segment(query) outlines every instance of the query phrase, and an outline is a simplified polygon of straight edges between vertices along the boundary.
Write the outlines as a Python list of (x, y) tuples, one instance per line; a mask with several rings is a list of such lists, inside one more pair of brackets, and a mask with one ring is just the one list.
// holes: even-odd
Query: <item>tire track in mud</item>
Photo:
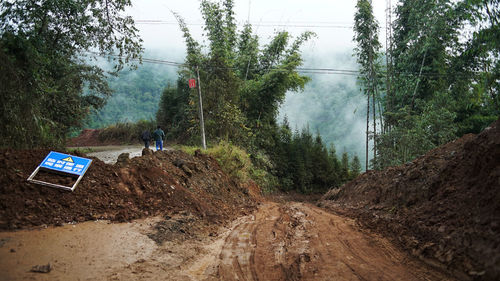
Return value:
[(247, 280), (247, 276), (251, 276), (252, 280), (256, 280), (257, 275), (256, 274), (254, 264), (255, 246), (256, 248), (255, 231), (256, 227), (255, 222), (255, 216), (250, 216), (249, 221), (244, 222), (237, 226), (227, 237), (220, 255), (220, 263), (219, 268), (229, 268), (232, 270), (227, 272), (227, 278), (233, 278), (236, 280)]
[(263, 280), (454, 280), (446, 274), (432, 269), (395, 248), (389, 241), (377, 235), (361, 232), (356, 226), (355, 221), (326, 212), (314, 206), (296, 202), (292, 202), (281, 205), (274, 203), (264, 203), (256, 213), (235, 227), (227, 237), (221, 251), (218, 263), (218, 280), (246, 280), (250, 281)]

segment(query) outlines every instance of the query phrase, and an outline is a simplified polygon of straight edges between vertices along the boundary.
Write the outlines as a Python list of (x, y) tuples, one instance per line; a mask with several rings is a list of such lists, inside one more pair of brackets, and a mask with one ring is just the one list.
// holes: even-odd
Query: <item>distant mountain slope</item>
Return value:
[[(306, 86), (303, 93), (288, 93), (285, 100), (280, 109), (280, 120), (287, 117), (292, 129), (300, 129), (308, 125), (313, 133), (319, 132), (325, 142), (335, 144), (338, 153), (342, 153), (344, 149), (351, 155), (357, 154), (363, 164), (365, 157), (366, 103), (366, 98), (356, 84), (357, 79), (356, 75), (350, 75), (330, 73), (326, 74), (312, 73), (307, 75), (313, 79)], [(325, 68), (349, 70), (356, 70), (357, 66), (354, 57), (349, 52), (338, 54), (305, 54), (304, 59), (305, 63), (304, 68)]]
[[(366, 118), (366, 103), (365, 98), (356, 84), (356, 76), (351, 75), (304, 73), (313, 79), (307, 84), (304, 93), (287, 93), (286, 98), (280, 110), (280, 121), (286, 115), (293, 129), (298, 128), (299, 130), (308, 125), (313, 133), (319, 131), (324, 141), (328, 143), (333, 142), (340, 154), (344, 149), (351, 155), (357, 154), (364, 164), (364, 149)], [(133, 122), (142, 119), (154, 119), (162, 91), (169, 83), (173, 83), (177, 78), (177, 67), (161, 64), (142, 63), (137, 70), (123, 70), (119, 76), (110, 79), (110, 86), (115, 92), (104, 107), (99, 111), (91, 115), (87, 123), (86, 128), (99, 128), (119, 122)], [(319, 54), (311, 52), (304, 54), (304, 68), (328, 68), (353, 70), (357, 68), (354, 58), (350, 52), (331, 54)], [(183, 62), (183, 54), (174, 52), (154, 51), (147, 51), (143, 57)]]
[[(125, 69), (116, 77), (109, 78), (109, 85), (114, 91), (113, 95), (109, 98), (105, 106), (100, 111), (92, 113), (86, 124), (86, 128), (99, 128), (119, 122), (134, 122), (143, 119), (147, 120), (155, 118), (162, 92), (169, 83), (172, 84), (177, 78), (177, 67), (163, 64), (144, 63), (135, 70)], [(145, 52), (144, 58), (157, 58), (164, 59), (166, 57), (154, 52)], [(172, 57), (182, 57), (182, 55), (177, 54)]]

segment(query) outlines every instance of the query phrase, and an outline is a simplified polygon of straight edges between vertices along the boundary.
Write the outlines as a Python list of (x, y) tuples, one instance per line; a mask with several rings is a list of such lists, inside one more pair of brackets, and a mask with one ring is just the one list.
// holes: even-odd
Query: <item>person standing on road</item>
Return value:
[(153, 137), (156, 143), (156, 148), (157, 152), (159, 149), (160, 151), (163, 150), (163, 141), (165, 137), (165, 133), (164, 132), (159, 125), (158, 127), (157, 125), (157, 129), (153, 132)]
[(145, 132), (144, 130), (141, 136), (142, 141), (143, 140), (145, 147), (149, 149), (149, 145), (151, 140), (151, 134), (149, 130), (145, 130)]

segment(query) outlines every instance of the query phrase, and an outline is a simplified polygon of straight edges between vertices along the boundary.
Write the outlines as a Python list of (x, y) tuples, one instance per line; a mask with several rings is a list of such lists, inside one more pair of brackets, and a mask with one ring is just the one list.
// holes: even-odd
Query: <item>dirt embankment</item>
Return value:
[[(127, 221), (147, 216), (162, 215), (166, 216), (184, 212), (192, 214), (197, 218), (213, 223), (226, 222), (240, 215), (248, 213), (255, 208), (256, 201), (250, 194), (258, 194), (258, 188), (251, 183), (244, 186), (234, 181), (223, 172), (215, 159), (200, 153), (194, 156), (177, 151), (160, 151), (141, 157), (129, 159), (124, 156), (116, 165), (108, 165), (95, 158), (85, 176), (76, 189), (72, 193), (29, 183), (25, 180), (50, 151), (46, 150), (31, 150), (27, 151), (9, 150), (0, 150), (0, 230), (16, 229), (44, 225), (60, 225), (73, 222), (81, 222), (89, 220), (106, 219), (113, 221)], [(64, 179), (52, 178), (57, 183), (67, 184)]]
[(408, 164), (379, 171), (369, 171), (338, 189), (330, 190), (318, 204), (345, 215), (358, 218), (363, 225), (392, 237), (402, 246), (429, 263), (448, 269), (461, 279), (500, 280), (500, 120), (477, 135), (467, 135), (462, 138), (430, 151), (425, 155)]
[(68, 141), (67, 146), (72, 147), (93, 146), (111, 145), (116, 144), (120, 144), (118, 143), (113, 143), (111, 142), (107, 143), (103, 143), (103, 142), (99, 140), (99, 136), (100, 130), (98, 129), (86, 129), (81, 132), (79, 136), (72, 138)]

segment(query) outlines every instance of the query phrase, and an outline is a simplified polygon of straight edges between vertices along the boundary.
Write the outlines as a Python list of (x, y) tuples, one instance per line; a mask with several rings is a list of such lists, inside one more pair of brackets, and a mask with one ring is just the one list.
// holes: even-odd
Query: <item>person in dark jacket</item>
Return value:
[(145, 130), (145, 132), (144, 130), (141, 136), (142, 141), (143, 140), (145, 147), (145, 148), (149, 148), (149, 146), (151, 139), (151, 134), (149, 130)]
[(158, 127), (157, 125), (157, 129), (153, 132), (153, 137), (156, 143), (156, 148), (157, 152), (159, 149), (160, 151), (163, 150), (163, 141), (165, 137), (165, 133), (164, 132), (159, 125)]

